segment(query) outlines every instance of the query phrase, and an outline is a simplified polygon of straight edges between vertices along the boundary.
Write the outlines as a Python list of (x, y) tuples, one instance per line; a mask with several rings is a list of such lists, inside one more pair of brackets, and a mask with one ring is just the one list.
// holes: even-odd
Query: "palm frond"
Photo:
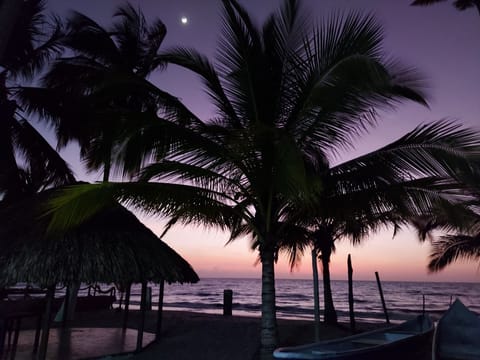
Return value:
[[(463, 127), (457, 123), (446, 120), (442, 120), (428, 124), (422, 124), (396, 141), (374, 152), (332, 168), (332, 171), (342, 173), (350, 171), (357, 166), (366, 167), (373, 161), (381, 167), (377, 169), (383, 171), (394, 179), (406, 178), (420, 176), (438, 176), (442, 177), (453, 176), (461, 171), (468, 173), (472, 172), (471, 162), (478, 153), (480, 146), (480, 138), (477, 132), (471, 129)], [(382, 157), (383, 163), (379, 161), (377, 157)]]
[(306, 249), (310, 248), (311, 244), (311, 237), (309, 232), (304, 227), (293, 224), (285, 223), (281, 223), (279, 226), (279, 235), (278, 233), (279, 240), (278, 245), (279, 252), (286, 254), (291, 270), (300, 265), (300, 262)]
[(60, 41), (63, 36), (63, 26), (59, 18), (52, 16), (49, 22), (43, 12), (45, 7), (45, 2), (42, 0), (30, 0), (22, 2), (21, 14), (18, 18), (14, 26), (14, 34), (7, 44), (5, 55), (2, 59), (0, 65), (6, 69), (12, 78), (19, 76), (30, 79), (36, 71), (40, 69), (62, 50)]
[(430, 255), (430, 260), (428, 267), (431, 272), (437, 272), (443, 269), (450, 264), (462, 260), (480, 260), (480, 233), (473, 236), (461, 235), (454, 235), (444, 236), (432, 243), (432, 249)]
[(224, 114), (238, 127), (240, 127), (240, 123), (230, 101), (226, 95), (217, 72), (213, 66), (206, 57), (198, 53), (196, 50), (183, 48), (175, 48), (161, 54), (161, 58), (164, 62), (175, 64), (190, 70), (201, 77), (207, 89), (208, 94), (216, 107), (219, 109), (220, 113)]
[(303, 69), (296, 81), (297, 92), (291, 97), (294, 104), (287, 125), (296, 131), (299, 143), (315, 143), (325, 150), (339, 147), (351, 147), (354, 139), (376, 124), (376, 109), (395, 105), (399, 100), (408, 99), (425, 104), (422, 80), (414, 70), (387, 59), (381, 50), (382, 36), (382, 29), (371, 15), (362, 16), (358, 13), (351, 13), (344, 16), (333, 16), (328, 23), (319, 29), (311, 41), (306, 43), (306, 59), (301, 57), (297, 60), (298, 68)]
[(412, 2), (411, 5), (416, 6), (426, 6), (431, 5), (437, 3), (447, 1), (445, 0), (416, 0)]
[(81, 224), (106, 207), (117, 201), (123, 203), (128, 207), (133, 207), (145, 213), (174, 218), (179, 218), (184, 224), (195, 224), (214, 225), (226, 229), (232, 220), (241, 215), (235, 213), (230, 206), (226, 205), (222, 202), (224, 195), (220, 193), (186, 185), (166, 183), (147, 183), (143, 182), (121, 183), (112, 183), (86, 184), (67, 187), (58, 191), (57, 195), (52, 197), (47, 206), (46, 213), (52, 216), (49, 231), (53, 233), (65, 231)]
[[(456, 0), (452, 2), (454, 3), (453, 4), (458, 10), (462, 11), (472, 7), (476, 7), (480, 12), (480, 5), (477, 1), (473, 0)], [(416, 0), (411, 3), (412, 6), (427, 6), (446, 1), (447, 0)]]
[(119, 60), (120, 54), (115, 43), (111, 37), (109, 32), (91, 18), (79, 12), (72, 11), (67, 19), (67, 33), (63, 41), (64, 45), (74, 52), (75, 56), (81, 56), (93, 59), (106, 64), (111, 63), (116, 64)]
[(27, 120), (22, 119), (13, 127), (16, 148), (24, 157), (28, 164), (31, 175), (38, 178), (41, 183), (41, 187), (49, 187), (70, 184), (76, 181), (71, 169), (68, 165), (61, 157)]

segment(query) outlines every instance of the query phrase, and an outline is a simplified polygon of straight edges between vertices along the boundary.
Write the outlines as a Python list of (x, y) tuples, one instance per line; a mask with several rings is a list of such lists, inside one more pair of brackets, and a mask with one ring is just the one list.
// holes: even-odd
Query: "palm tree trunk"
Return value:
[(274, 253), (273, 249), (263, 249), (260, 253), (262, 265), (262, 299), (261, 312), (262, 316), (261, 321), (261, 343), (260, 356), (261, 360), (268, 360), (272, 359), (274, 349), (277, 347), (277, 328), (276, 315), (275, 292), (274, 261)]
[[(13, 147), (11, 140), (12, 137), (11, 132), (11, 121), (15, 121), (13, 119), (16, 108), (15, 102), (2, 98), (0, 101), (0, 165), (1, 172), (0, 177), (0, 184), (3, 188), (3, 190), (8, 189), (7, 196), (15, 196), (20, 194), (22, 190), (21, 181)], [(2, 84), (3, 88), (6, 84)]]
[(105, 158), (104, 166), (103, 181), (104, 183), (109, 181), (109, 177), (111, 168), (111, 155), (109, 155), (109, 156)]
[(474, 0), (474, 4), (476, 7), (479, 14), (480, 16), (480, 0)]
[(326, 324), (330, 324), (334, 325), (337, 324), (337, 316), (333, 301), (331, 286), (331, 281), (330, 276), (329, 265), (331, 254), (331, 250), (329, 246), (327, 250), (326, 246), (325, 249), (322, 249), (322, 256), (321, 256), (323, 271), (324, 300), (325, 304), (324, 305), (325, 309), (324, 314), (324, 321)]
[(313, 286), (314, 292), (314, 319), (315, 337), (315, 341), (320, 341), (320, 316), (319, 293), (319, 280), (317, 263), (318, 259), (318, 254), (317, 249), (313, 248), (311, 253), (312, 259)]
[(0, 63), (2, 62), (8, 43), (12, 35), (14, 27), (18, 17), (21, 13), (23, 1), (13, 0), (4, 0), (0, 2), (0, 24), (2, 24), (2, 34), (0, 37)]

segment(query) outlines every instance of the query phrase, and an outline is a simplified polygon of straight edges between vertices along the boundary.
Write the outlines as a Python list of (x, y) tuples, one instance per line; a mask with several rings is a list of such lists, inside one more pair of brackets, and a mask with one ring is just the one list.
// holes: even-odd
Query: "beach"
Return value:
[[(155, 331), (157, 315), (156, 311), (147, 311), (145, 331), (153, 334), (146, 336), (143, 352), (133, 355), (106, 357), (113, 359), (134, 359), (139, 360), (162, 359), (183, 360), (192, 359), (215, 360), (256, 360), (258, 355), (260, 327), (260, 319), (255, 317), (229, 316), (179, 311), (164, 311), (161, 341), (148, 343), (152, 339)], [(130, 349), (106, 347), (109, 341), (102, 341), (102, 336), (112, 336), (108, 329), (122, 328), (122, 312), (108, 311), (78, 313), (77, 319), (70, 324), (73, 329), (86, 329), (63, 343), (69, 343), (72, 356), (55, 348), (59, 345), (53, 341), (49, 347), (48, 359), (80, 359), (82, 352), (89, 358), (96, 358), (101, 355), (120, 353), (126, 351), (133, 351), (137, 333), (129, 329), (128, 336)], [(314, 330), (312, 321), (278, 319), (279, 346), (291, 346), (312, 342), (314, 338)], [(348, 325), (328, 326), (321, 324), (321, 339), (328, 339), (350, 335)], [(20, 351), (17, 355), (17, 360), (32, 359), (28, 344), (33, 342), (22, 331), (20, 339)], [(129, 318), (129, 328), (134, 330), (139, 319), (140, 311), (131, 311)], [(416, 359), (428, 359), (428, 353), (422, 348), (416, 354), (393, 354), (403, 358), (414, 355)], [(364, 331), (374, 329), (385, 324), (358, 323), (358, 329)], [(52, 329), (52, 335), (57, 330)]]

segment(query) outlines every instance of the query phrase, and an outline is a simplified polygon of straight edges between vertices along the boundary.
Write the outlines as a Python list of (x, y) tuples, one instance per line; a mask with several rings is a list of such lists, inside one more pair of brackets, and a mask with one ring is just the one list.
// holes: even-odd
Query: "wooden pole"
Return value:
[(66, 285), (66, 290), (63, 307), (62, 322), (62, 328), (65, 328), (67, 323), (69, 311), (70, 303), (70, 296), (71, 292), (70, 285)]
[(313, 286), (314, 294), (314, 323), (315, 337), (315, 341), (320, 341), (320, 312), (319, 289), (319, 283), (317, 259), (317, 250), (314, 248), (311, 253), (312, 259)]
[(37, 319), (36, 326), (34, 341), (33, 349), (33, 353), (37, 353), (39, 345), (40, 340), (40, 336), (42, 324), (42, 316), (43, 315), (39, 314)]
[(378, 272), (375, 272), (376, 279), (380, 294), (382, 305), (387, 323), (389, 324), (390, 322), (386, 306), (383, 294), (383, 292), (379, 276)]
[(353, 332), (355, 332), (355, 325), (354, 306), (353, 285), (353, 269), (351, 260), (351, 256), (352, 255), (348, 254), (347, 262), (348, 272), (348, 287), (349, 295), (348, 293), (349, 307), (350, 325), (352, 333)]
[(231, 316), (232, 314), (233, 290), (229, 289), (224, 289), (223, 298), (223, 315), (226, 316)]
[(43, 318), (43, 324), (40, 344), (40, 348), (38, 354), (38, 360), (44, 360), (46, 357), (48, 342), (49, 337), (50, 323), (52, 312), (52, 308), (55, 292), (55, 285), (48, 287), (46, 295), (45, 314)]
[(143, 335), (145, 324), (146, 301), (147, 284), (146, 282), (142, 282), (141, 292), (140, 317), (140, 322), (137, 335), (137, 341), (136, 350), (137, 352), (141, 350), (143, 345)]
[(162, 279), (159, 285), (159, 292), (158, 307), (157, 320), (156, 337), (156, 341), (160, 340), (161, 334), (162, 325), (163, 313), (163, 308), (164, 288), (164, 280)]
[(149, 310), (148, 311), (152, 310), (152, 288), (149, 286), (147, 286), (146, 291), (146, 295), (145, 310)]
[(128, 322), (129, 308), (130, 299), (131, 289), (131, 283), (130, 283), (126, 285), (125, 300), (125, 306), (123, 322), (123, 327), (122, 325), (123, 330), (126, 330)]

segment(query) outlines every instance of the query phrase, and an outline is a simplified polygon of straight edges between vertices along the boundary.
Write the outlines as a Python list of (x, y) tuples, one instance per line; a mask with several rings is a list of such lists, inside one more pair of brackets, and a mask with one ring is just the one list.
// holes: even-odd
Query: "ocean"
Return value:
[[(205, 313), (222, 314), (223, 294), (225, 289), (231, 289), (233, 293), (233, 315), (244, 316), (260, 316), (261, 283), (259, 279), (206, 278), (195, 284), (173, 284), (165, 286), (164, 299), (164, 310), (195, 311)], [(403, 282), (382, 281), (382, 288), (389, 317), (392, 322), (399, 322), (409, 318), (423, 311), (423, 296), (425, 300), (425, 311), (431, 315), (434, 319), (438, 319), (454, 299), (458, 298), (473, 311), (480, 315), (480, 283)], [(311, 280), (276, 279), (276, 291), (277, 317), (288, 319), (313, 319), (313, 285)], [(355, 317), (357, 321), (381, 322), (386, 321), (376, 281), (354, 281), (353, 285)], [(332, 289), (334, 302), (339, 320), (347, 322), (349, 318), (348, 291), (348, 281), (332, 281)], [(140, 285), (134, 285), (132, 289), (131, 302), (133, 308), (138, 308), (140, 301)], [(152, 290), (153, 304), (155, 308), (158, 300), (158, 285), (150, 284)], [(323, 288), (320, 280), (320, 307), (323, 308)]]

